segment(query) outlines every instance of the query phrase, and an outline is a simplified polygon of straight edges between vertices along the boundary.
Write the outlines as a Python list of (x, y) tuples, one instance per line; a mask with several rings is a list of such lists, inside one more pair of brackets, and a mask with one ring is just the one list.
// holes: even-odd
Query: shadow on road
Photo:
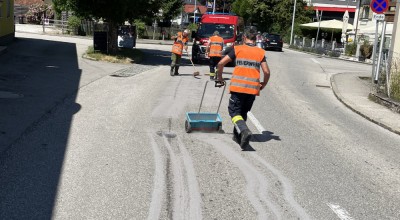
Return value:
[(253, 134), (253, 138), (252, 138), (251, 142), (267, 142), (271, 140), (275, 140), (279, 141), (281, 140), (279, 136), (274, 135), (274, 133), (269, 131), (263, 131), (262, 134)]
[[(0, 98), (0, 213), (0, 219), (51, 219), (55, 203), (70, 130), (73, 115), (80, 110), (81, 106), (75, 102), (81, 76), (81, 71), (78, 64), (76, 44), (22, 38), (17, 40), (8, 47), (8, 52), (0, 57), (0, 91), (6, 91), (21, 94), (20, 98), (15, 99), (9, 98)], [(62, 108), (63, 115), (56, 115), (52, 114)], [(55, 120), (45, 120), (52, 117), (57, 117)]]
[[(145, 55), (143, 61), (139, 64), (146, 65), (165, 65), (170, 66), (171, 62), (171, 53), (172, 52), (168, 51), (149, 49), (140, 48), (141, 51), (145, 53)], [(181, 66), (192, 66), (192, 64), (189, 58), (186, 54), (182, 54)], [(206, 63), (202, 63), (201, 65), (199, 64), (195, 64), (195, 66), (209, 65)]]

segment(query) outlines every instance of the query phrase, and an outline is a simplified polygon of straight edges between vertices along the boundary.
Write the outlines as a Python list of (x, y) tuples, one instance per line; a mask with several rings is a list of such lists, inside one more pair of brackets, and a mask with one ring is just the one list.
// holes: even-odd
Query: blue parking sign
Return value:
[(381, 14), (387, 11), (389, 6), (388, 0), (372, 0), (370, 6), (372, 11), (378, 14)]

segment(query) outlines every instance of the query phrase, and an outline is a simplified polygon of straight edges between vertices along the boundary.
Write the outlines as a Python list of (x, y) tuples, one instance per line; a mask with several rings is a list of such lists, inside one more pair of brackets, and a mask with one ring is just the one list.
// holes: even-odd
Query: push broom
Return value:
[(197, 76), (200, 75), (200, 72), (196, 70), (196, 68), (190, 56), (189, 55), (188, 51), (186, 49), (187, 55), (189, 58), (194, 69), (193, 76)]

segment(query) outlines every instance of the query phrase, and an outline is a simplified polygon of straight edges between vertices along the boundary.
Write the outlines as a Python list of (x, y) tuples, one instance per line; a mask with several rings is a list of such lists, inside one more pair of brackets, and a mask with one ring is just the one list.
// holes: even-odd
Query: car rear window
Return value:
[(269, 39), (276, 40), (280, 40), (281, 39), (280, 35), (269, 34), (268, 37)]

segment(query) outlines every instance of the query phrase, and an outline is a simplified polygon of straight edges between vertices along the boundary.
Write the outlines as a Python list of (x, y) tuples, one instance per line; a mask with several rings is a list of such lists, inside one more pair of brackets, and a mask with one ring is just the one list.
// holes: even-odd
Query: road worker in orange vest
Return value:
[(178, 72), (182, 55), (184, 49), (186, 52), (188, 49), (188, 43), (189, 39), (188, 36), (189, 30), (187, 29), (182, 32), (178, 32), (177, 35), (171, 37), (171, 39), (175, 40), (175, 41), (172, 47), (172, 51), (171, 60), (172, 60), (171, 65), (170, 76), (179, 75), (179, 72)]
[(210, 76), (210, 80), (214, 80), (216, 75), (215, 73), (215, 69), (218, 63), (221, 59), (224, 42), (223, 38), (219, 36), (219, 32), (215, 31), (211, 37), (209, 38), (208, 45), (206, 51), (209, 58)]
[[(224, 66), (228, 63), (234, 60), (236, 65), (233, 71), (229, 89), (231, 95), (229, 102), (228, 110), (234, 125), (233, 136), (233, 140), (238, 143), (244, 151), (249, 144), (252, 134), (246, 124), (247, 114), (251, 109), (256, 97), (267, 84), (270, 77), (270, 70), (266, 61), (265, 51), (255, 45), (257, 32), (251, 29), (244, 32), (243, 39), (244, 44), (235, 46), (233, 50), (228, 53), (218, 64), (217, 73), (217, 82), (222, 82), (223, 80), (222, 75)], [(263, 78), (260, 82), (260, 66), (263, 73)]]

